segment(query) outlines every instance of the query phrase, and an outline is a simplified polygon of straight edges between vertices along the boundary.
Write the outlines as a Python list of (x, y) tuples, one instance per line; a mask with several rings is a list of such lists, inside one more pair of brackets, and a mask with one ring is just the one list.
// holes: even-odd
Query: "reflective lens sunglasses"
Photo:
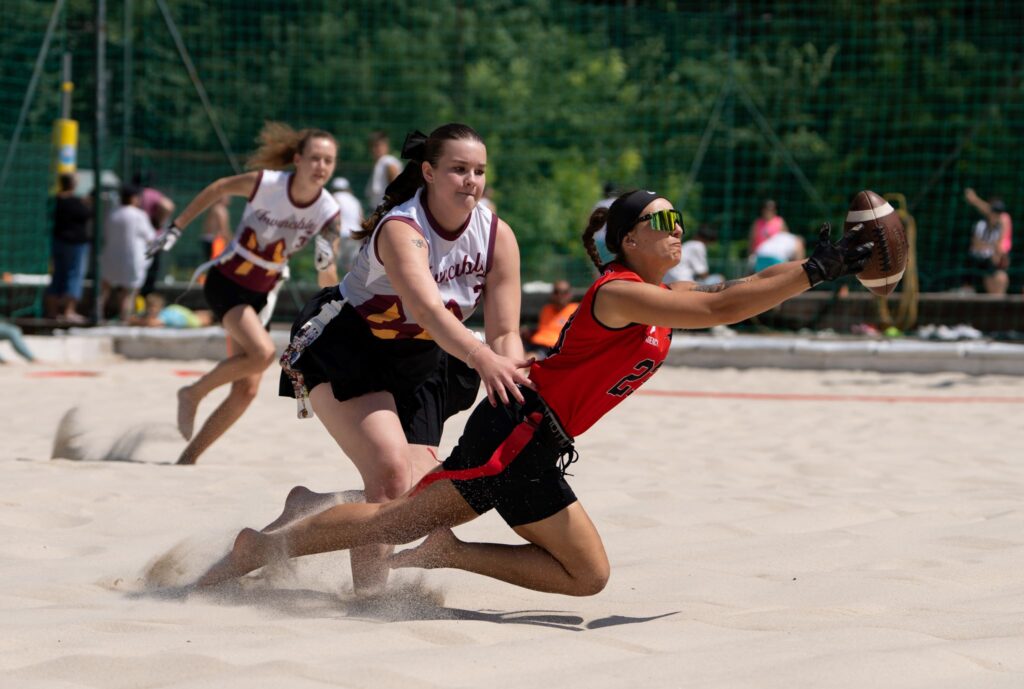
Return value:
[(685, 228), (682, 215), (678, 210), (672, 209), (664, 209), (639, 217), (636, 222), (637, 224), (649, 220), (652, 229), (657, 231), (669, 233), (674, 232), (677, 223), (685, 235)]

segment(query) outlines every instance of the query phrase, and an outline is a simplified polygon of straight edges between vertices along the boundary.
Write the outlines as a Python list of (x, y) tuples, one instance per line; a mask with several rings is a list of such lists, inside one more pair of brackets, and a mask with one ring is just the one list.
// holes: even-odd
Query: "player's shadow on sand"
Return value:
[(155, 597), (167, 600), (185, 600), (195, 596), (218, 604), (262, 607), (292, 617), (354, 619), (380, 623), (441, 620), (472, 621), (540, 626), (578, 632), (615, 626), (647, 622), (678, 614), (674, 611), (646, 617), (611, 615), (589, 621), (578, 615), (556, 610), (471, 610), (446, 606), (438, 601), (440, 594), (424, 587), (421, 582), (394, 587), (381, 596), (366, 599), (346, 597), (340, 594), (309, 589), (253, 588), (231, 582), (203, 591), (188, 587), (175, 587), (128, 594), (132, 597)]

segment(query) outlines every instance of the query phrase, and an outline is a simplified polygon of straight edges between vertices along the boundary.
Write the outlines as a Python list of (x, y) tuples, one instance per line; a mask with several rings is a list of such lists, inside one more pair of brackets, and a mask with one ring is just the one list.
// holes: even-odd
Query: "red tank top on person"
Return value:
[(587, 291), (576, 311), (564, 327), (552, 354), (532, 366), (531, 378), (536, 384), (541, 397), (557, 417), (566, 432), (575, 438), (638, 388), (661, 366), (668, 352), (672, 333), (671, 328), (639, 324), (633, 324), (620, 328), (610, 328), (598, 322), (593, 313), (594, 299), (598, 290), (608, 282), (615, 280), (644, 281), (637, 274), (616, 263), (612, 263)]

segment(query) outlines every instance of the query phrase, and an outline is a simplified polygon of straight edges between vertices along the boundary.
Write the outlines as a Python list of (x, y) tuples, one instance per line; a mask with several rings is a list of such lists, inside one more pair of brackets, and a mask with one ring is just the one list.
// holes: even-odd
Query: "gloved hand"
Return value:
[(316, 270), (321, 271), (326, 270), (332, 266), (334, 261), (334, 253), (330, 241), (321, 235), (315, 236), (315, 255), (314, 259)]
[(157, 236), (147, 245), (146, 254), (147, 259), (153, 258), (158, 252), (170, 250), (174, 245), (181, 234), (182, 230), (173, 224), (162, 230), (158, 231)]
[(803, 265), (811, 287), (818, 285), (822, 282), (834, 280), (844, 276), (858, 273), (864, 268), (869, 259), (875, 242), (858, 243), (858, 235), (863, 226), (859, 224), (846, 233), (837, 243), (830, 240), (831, 224), (825, 221), (819, 229), (819, 241), (811, 255)]

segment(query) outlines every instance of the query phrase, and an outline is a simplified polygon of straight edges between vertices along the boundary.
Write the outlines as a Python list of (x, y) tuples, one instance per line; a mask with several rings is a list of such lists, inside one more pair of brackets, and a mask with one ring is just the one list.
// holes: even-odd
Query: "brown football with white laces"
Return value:
[(888, 295), (895, 289), (905, 272), (908, 254), (908, 243), (903, 225), (896, 210), (881, 196), (870, 190), (863, 190), (856, 194), (850, 204), (844, 224), (844, 234), (859, 225), (858, 242), (874, 241), (872, 253), (863, 270), (857, 274), (858, 280), (871, 292), (880, 296)]

